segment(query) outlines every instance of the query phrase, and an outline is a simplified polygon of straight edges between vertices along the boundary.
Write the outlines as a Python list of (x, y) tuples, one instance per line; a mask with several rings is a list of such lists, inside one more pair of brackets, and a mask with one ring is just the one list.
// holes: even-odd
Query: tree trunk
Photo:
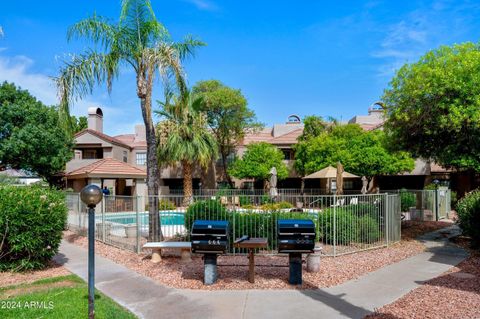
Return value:
[(151, 110), (152, 76), (147, 80), (145, 72), (142, 75), (141, 71), (137, 76), (137, 94), (140, 99), (140, 103), (146, 131), (147, 153), (147, 177), (148, 199), (149, 221), (149, 233), (148, 240), (154, 242), (163, 241), (163, 236), (161, 230), (159, 211), (158, 192), (158, 184), (159, 172), (158, 168), (159, 164), (157, 159), (156, 142), (155, 130), (152, 118)]
[(229, 155), (225, 155), (223, 151), (221, 155), (222, 159), (223, 171), (225, 179), (232, 189), (233, 187), (234, 189), (234, 185), (232, 180), (229, 174), (228, 175), (227, 166), (227, 156)]
[(193, 199), (192, 175), (192, 163), (191, 163), (187, 161), (182, 161), (183, 171), (183, 181), (184, 193), (183, 206), (187, 206), (191, 204)]

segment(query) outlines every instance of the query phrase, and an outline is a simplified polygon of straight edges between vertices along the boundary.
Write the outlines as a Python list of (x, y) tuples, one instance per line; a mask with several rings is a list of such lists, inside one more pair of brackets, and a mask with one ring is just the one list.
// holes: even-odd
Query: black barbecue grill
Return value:
[(229, 221), (223, 221), (201, 220), (197, 220), (192, 224), (191, 237), (191, 242), (192, 252), (195, 253), (204, 254), (204, 283), (208, 285), (215, 283), (217, 276), (217, 258), (218, 254), (222, 254), (228, 252), (229, 242)]
[(278, 220), (278, 249), (279, 253), (311, 253), (315, 247), (315, 226), (312, 220), (307, 219), (305, 220), (298, 220), (290, 219), (288, 220)]
[(277, 231), (278, 253), (289, 253), (289, 284), (302, 284), (302, 253), (313, 253), (315, 246), (315, 240), (316, 234), (315, 229), (315, 225), (312, 220), (287, 219), (289, 220), (278, 220)]

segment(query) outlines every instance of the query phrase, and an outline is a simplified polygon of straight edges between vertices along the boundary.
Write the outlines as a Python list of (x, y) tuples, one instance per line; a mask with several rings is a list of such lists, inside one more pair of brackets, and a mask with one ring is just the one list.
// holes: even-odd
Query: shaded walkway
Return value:
[[(428, 280), (438, 276), (466, 258), (468, 254), (462, 249), (450, 243), (447, 239), (459, 231), (455, 225), (423, 236), (421, 240), (427, 247), (427, 252), (411, 257), (335, 287), (313, 290), (238, 290), (218, 291), (184, 290), (169, 288), (122, 266), (102, 257), (96, 256), (96, 287), (141, 318), (290, 318), (294, 317), (315, 318), (361, 318), (375, 309), (392, 302)], [(55, 257), (56, 261), (64, 264), (67, 269), (85, 279), (87, 274), (87, 250), (76, 245), (63, 242), (59, 254)]]

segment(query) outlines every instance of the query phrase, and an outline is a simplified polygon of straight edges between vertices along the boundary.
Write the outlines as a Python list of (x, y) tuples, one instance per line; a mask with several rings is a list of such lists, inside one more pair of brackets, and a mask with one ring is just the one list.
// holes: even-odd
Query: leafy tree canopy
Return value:
[(46, 179), (52, 185), (56, 179), (53, 175), (64, 170), (66, 162), (72, 158), (72, 139), (65, 132), (60, 125), (57, 109), (53, 107), (47, 107), (33, 97), (25, 90), (18, 88), (13, 84), (5, 82), (0, 86), (0, 164), (17, 169), (22, 169), (33, 172)]
[(367, 132), (363, 131), (361, 127), (356, 124), (346, 124), (348, 125), (335, 126), (330, 132), (326, 131), (316, 137), (304, 142), (302, 149), (296, 155), (296, 161), (301, 161), (305, 169), (306, 175), (324, 168), (330, 165), (335, 166), (338, 161), (344, 165), (345, 171), (361, 176), (372, 177), (376, 175), (396, 174), (414, 169), (414, 162), (407, 152), (389, 152), (385, 146), (385, 134), (381, 131), (375, 131)]
[(393, 146), (397, 149), (411, 152), (414, 156), (432, 159), (443, 165), (453, 167), (480, 170), (480, 44), (467, 43), (450, 46), (444, 46), (426, 53), (418, 62), (404, 65), (396, 74), (383, 94), (387, 117), (385, 128)]
[(284, 156), (282, 152), (272, 145), (264, 142), (260, 142), (258, 143), (253, 143), (248, 145), (243, 157), (235, 160), (230, 167), (229, 171), (232, 176), (239, 178), (253, 178), (259, 180), (267, 180), (270, 175), (269, 173), (272, 167), (275, 167), (277, 171), (277, 176), (279, 180), (284, 179), (288, 176), (288, 168), (283, 162)]
[(73, 133), (77, 133), (87, 128), (88, 126), (87, 117), (83, 116), (78, 117), (78, 118), (74, 116), (71, 116), (71, 121), (73, 132)]
[(198, 108), (207, 115), (207, 122), (215, 137), (224, 166), (227, 181), (231, 183), (230, 177), (228, 176), (227, 169), (228, 164), (227, 159), (228, 155), (233, 152), (239, 141), (241, 141), (246, 133), (261, 128), (261, 124), (257, 122), (254, 111), (248, 108), (246, 99), (240, 91), (226, 86), (217, 80), (209, 80), (205, 81), (199, 81), (193, 88), (193, 93), (202, 98)]

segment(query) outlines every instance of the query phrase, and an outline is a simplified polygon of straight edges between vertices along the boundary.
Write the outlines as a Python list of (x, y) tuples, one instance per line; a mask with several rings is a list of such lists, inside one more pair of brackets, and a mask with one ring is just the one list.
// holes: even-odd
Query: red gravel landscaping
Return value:
[[(278, 256), (267, 256), (257, 255), (255, 259), (256, 265), (255, 284), (249, 283), (247, 279), (248, 266), (248, 260), (246, 256), (220, 256), (218, 260), (219, 268), (219, 278), (216, 284), (209, 286), (203, 286), (203, 262), (201, 257), (194, 257), (190, 263), (183, 265), (177, 257), (163, 258), (161, 262), (157, 264), (152, 263), (148, 254), (137, 254), (100, 243), (96, 242), (96, 254), (110, 259), (167, 286), (178, 288), (215, 290), (224, 289), (232, 290), (245, 289), (308, 289), (333, 286), (361, 276), (367, 273), (417, 254), (423, 251), (424, 247), (420, 242), (412, 241), (402, 241), (389, 247), (336, 257), (322, 257), (320, 273), (308, 273), (304, 271), (304, 284), (298, 288), (288, 284), (288, 257)], [(68, 241), (87, 248), (87, 239), (70, 232), (65, 232), (65, 237)]]
[(451, 268), (448, 272), (438, 277), (428, 281), (420, 287), (412, 291), (396, 301), (377, 310), (375, 314), (365, 317), (371, 319), (418, 318), (442, 319), (449, 318), (455, 319), (480, 318), (480, 253), (476, 253), (460, 264), (456, 267)]
[(0, 272), (0, 287), (4, 287), (12, 285), (27, 283), (33, 282), (42, 279), (72, 274), (66, 269), (62, 266), (58, 265), (53, 262), (51, 262), (49, 266), (43, 270), (39, 270), (27, 272), (20, 273), (16, 272)]

